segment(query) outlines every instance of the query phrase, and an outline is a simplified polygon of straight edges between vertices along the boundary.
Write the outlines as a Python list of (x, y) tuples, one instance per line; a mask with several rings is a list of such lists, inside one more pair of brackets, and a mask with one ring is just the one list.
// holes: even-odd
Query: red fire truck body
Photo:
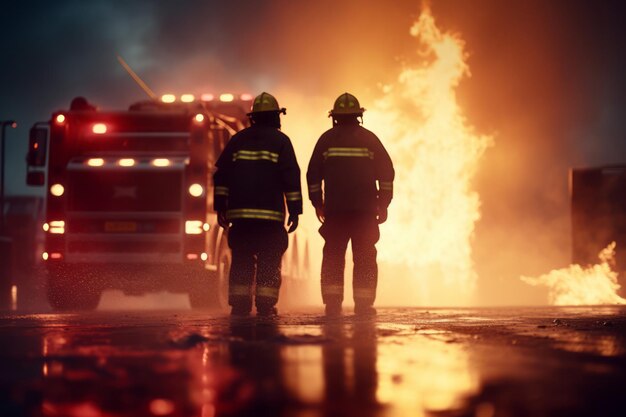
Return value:
[(47, 296), (54, 309), (92, 309), (97, 307), (102, 290), (116, 288), (135, 294), (158, 290), (189, 293), (192, 307), (209, 307), (225, 303), (230, 256), (223, 230), (217, 226), (216, 216), (212, 209), (212, 174), (214, 163), (231, 135), (247, 125), (246, 111), (251, 102), (239, 100), (224, 102), (218, 100), (187, 103), (165, 103), (150, 101), (134, 104), (126, 111), (100, 111), (88, 105), (54, 113), (49, 122), (36, 124), (31, 130), (27, 182), (31, 185), (43, 185), (47, 174), (45, 230), (46, 234), (45, 251), (42, 255), (47, 271)]

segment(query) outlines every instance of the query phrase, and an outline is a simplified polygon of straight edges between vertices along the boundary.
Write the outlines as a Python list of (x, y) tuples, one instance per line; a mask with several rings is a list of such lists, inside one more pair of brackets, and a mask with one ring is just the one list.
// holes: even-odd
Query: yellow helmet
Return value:
[(346, 92), (338, 97), (335, 101), (333, 109), (329, 111), (329, 116), (340, 115), (361, 115), (366, 110), (360, 106), (359, 102), (355, 96)]
[(263, 92), (254, 99), (250, 113), (248, 115), (255, 113), (266, 112), (276, 112), (286, 114), (286, 108), (280, 108), (277, 101), (275, 97), (270, 94), (266, 92)]

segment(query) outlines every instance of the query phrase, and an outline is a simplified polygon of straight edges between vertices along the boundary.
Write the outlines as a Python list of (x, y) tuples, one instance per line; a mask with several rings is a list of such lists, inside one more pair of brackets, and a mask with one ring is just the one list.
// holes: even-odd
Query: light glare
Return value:
[(175, 95), (171, 94), (164, 94), (163, 96), (162, 94), (161, 101), (164, 103), (172, 103), (176, 101), (176, 99)]
[(135, 160), (131, 158), (123, 158), (118, 161), (118, 165), (124, 167), (131, 167), (135, 165)]
[(152, 160), (151, 164), (156, 167), (165, 167), (170, 166), (171, 163), (169, 159), (163, 158), (158, 158), (153, 160)]
[(203, 222), (199, 220), (189, 220), (185, 222), (185, 233), (188, 234), (196, 235), (201, 234), (203, 230), (202, 228)]
[(94, 134), (105, 134), (107, 131), (107, 127), (105, 124), (101, 123), (96, 123), (95, 125), (94, 123), (92, 130)]
[(220, 101), (225, 102), (231, 102), (235, 99), (234, 98), (233, 94), (228, 93), (224, 93), (220, 95)]
[(193, 102), (195, 100), (195, 96), (192, 94), (183, 94), (181, 97), (181, 101), (187, 103)]
[(204, 188), (199, 184), (195, 183), (191, 185), (190, 185), (188, 190), (190, 195), (194, 197), (201, 197), (204, 193)]
[(91, 158), (87, 160), (87, 165), (89, 166), (96, 167), (100, 167), (104, 165), (104, 159), (100, 158)]
[(59, 197), (63, 195), (64, 193), (64, 189), (63, 185), (56, 183), (57, 184), (53, 184), (50, 188), (50, 193), (54, 196)]

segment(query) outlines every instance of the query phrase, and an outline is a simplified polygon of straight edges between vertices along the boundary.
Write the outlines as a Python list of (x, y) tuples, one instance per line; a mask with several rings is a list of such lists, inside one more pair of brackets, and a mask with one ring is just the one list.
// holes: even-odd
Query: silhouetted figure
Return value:
[(229, 300), (233, 315), (248, 315), (252, 307), (252, 288), (256, 272), (256, 306), (258, 315), (275, 315), (281, 281), (281, 259), (288, 246), (288, 237), (285, 228), (285, 200), (289, 215), (288, 224), (290, 233), (296, 230), (299, 216), (302, 212), (302, 200), (300, 180), (300, 171), (290, 139), (280, 131), (280, 113), (286, 114), (285, 109), (279, 107), (276, 98), (265, 92), (255, 98), (250, 114), (251, 126), (239, 132), (229, 141), (216, 164), (217, 170), (214, 176), (214, 198), (219, 224), (225, 228), (229, 228), (228, 242), (232, 252), (232, 262), (229, 281)]
[(394, 169), (389, 155), (376, 135), (360, 125), (364, 110), (353, 95), (345, 93), (338, 97), (330, 113), (334, 126), (319, 138), (310, 161), (307, 174), (309, 196), (315, 208), (318, 219), (323, 223), (319, 231), (325, 240), (323, 255), (321, 283), (322, 295), (327, 315), (339, 315), (342, 309), (344, 282), (345, 256), (348, 242), (352, 241), (354, 267), (353, 286), (355, 313), (361, 315), (372, 315), (376, 313), (373, 304), (375, 300), (378, 274), (375, 245), (379, 238), (379, 224), (387, 219), (387, 208), (391, 201), (393, 192)]

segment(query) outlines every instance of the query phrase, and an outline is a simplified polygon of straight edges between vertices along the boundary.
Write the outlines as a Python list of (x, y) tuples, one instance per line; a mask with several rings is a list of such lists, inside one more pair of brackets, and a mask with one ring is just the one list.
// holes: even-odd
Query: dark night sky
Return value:
[[(119, 52), (156, 92), (297, 91), (305, 104), (308, 97), (323, 97), (330, 104), (337, 94), (348, 89), (371, 94), (377, 84), (396, 78), (400, 62), (415, 54), (415, 42), (407, 32), (420, 10), (420, 1), (395, 0), (382, 2), (342, 1), (136, 1), (8, 1), (3, 3), (0, 28), (0, 119), (17, 118), (21, 128), (9, 133), (8, 193), (25, 193), (23, 164), (28, 128), (34, 121), (46, 119), (53, 110), (66, 107), (73, 96), (84, 95), (105, 108), (122, 108), (144, 96), (118, 65), (115, 56)], [(494, 244), (508, 251), (501, 241), (512, 221), (534, 234), (532, 238), (519, 234), (520, 243), (510, 244), (510, 257), (525, 249), (549, 252), (556, 263), (566, 262), (568, 240), (567, 171), (570, 166), (626, 163), (626, 68), (626, 15), (622, 1), (542, 0), (433, 0), (430, 5), (440, 27), (460, 34), (466, 42), (472, 76), (460, 85), (459, 96), (469, 120), (480, 132), (496, 134), (496, 145), (488, 151), (475, 184), (483, 198), (483, 219), (477, 228), (477, 258), (487, 257)], [(529, 262), (524, 273), (543, 272), (544, 264)], [(539, 236), (547, 227), (559, 233)], [(494, 270), (502, 266), (492, 261)]]

